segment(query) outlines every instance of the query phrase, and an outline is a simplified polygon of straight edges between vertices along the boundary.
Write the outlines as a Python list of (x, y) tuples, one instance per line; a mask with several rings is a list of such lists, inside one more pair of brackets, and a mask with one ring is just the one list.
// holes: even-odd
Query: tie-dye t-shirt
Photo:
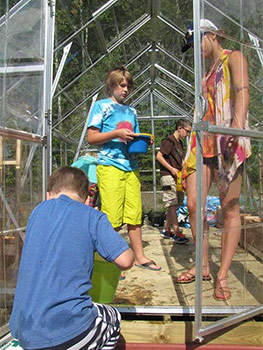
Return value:
[[(136, 110), (132, 107), (128, 105), (120, 104), (108, 98), (102, 100), (96, 101), (91, 111), (88, 127), (93, 127), (98, 128), (101, 133), (104, 133), (123, 128), (129, 129), (136, 133), (140, 133)], [(111, 165), (125, 171), (131, 171), (138, 168), (138, 161), (128, 153), (128, 147), (126, 142), (121, 139), (114, 139), (105, 143), (101, 147), (98, 157), (98, 163), (102, 165)]]

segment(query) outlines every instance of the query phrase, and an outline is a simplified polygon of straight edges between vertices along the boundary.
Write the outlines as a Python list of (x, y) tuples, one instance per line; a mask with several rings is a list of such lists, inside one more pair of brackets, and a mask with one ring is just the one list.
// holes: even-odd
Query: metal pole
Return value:
[(94, 104), (97, 99), (98, 95), (98, 93), (92, 97), (92, 102), (90, 107), (89, 112), (87, 116), (85, 124), (83, 128), (82, 134), (80, 139), (78, 145), (74, 158), (74, 162), (78, 159), (79, 153), (85, 136), (87, 131), (88, 123), (90, 118), (90, 114)]
[[(203, 134), (202, 130), (196, 130), (196, 275), (195, 292), (196, 296), (195, 303), (195, 337), (200, 341), (204, 340), (199, 334), (202, 324), (202, 268), (203, 246), (203, 156), (202, 152), (203, 138)], [(202, 69), (201, 63), (200, 40), (200, 0), (194, 0), (194, 6), (193, 10), (194, 16), (194, 61), (195, 83), (195, 102), (196, 114), (195, 118), (197, 123), (201, 122), (202, 118), (202, 106), (201, 102), (202, 92), (201, 83), (202, 79), (201, 75)]]
[(52, 0), (48, 2), (43, 0), (43, 6), (45, 6), (45, 16), (46, 14), (45, 23), (45, 56), (44, 60), (45, 64), (44, 73), (44, 113), (45, 121), (43, 129), (43, 136), (47, 135), (47, 147), (43, 147), (43, 200), (45, 197), (47, 176), (51, 175), (52, 169), (52, 90), (53, 68), (54, 37), (55, 15), (55, 7), (56, 1)]
[(67, 58), (69, 52), (72, 45), (72, 43), (71, 41), (68, 45), (63, 48), (63, 55), (58, 68), (55, 79), (54, 80), (52, 88), (52, 99), (54, 96), (54, 94), (59, 80)]
[(263, 194), (262, 177), (262, 154), (261, 149), (258, 156), (259, 158), (259, 181), (260, 179), (259, 184), (260, 184), (259, 201), (259, 206), (260, 208), (259, 213), (261, 221), (262, 221), (263, 214), (262, 211), (262, 197), (263, 199), (262, 194)]
[[(153, 169), (153, 193), (154, 209), (156, 212), (157, 208), (157, 197), (156, 178), (156, 167), (155, 148), (155, 142), (152, 146), (152, 151)], [(151, 110), (151, 124), (152, 134), (155, 135), (155, 131), (154, 118), (154, 110), (153, 105), (154, 99), (152, 91), (150, 96)]]

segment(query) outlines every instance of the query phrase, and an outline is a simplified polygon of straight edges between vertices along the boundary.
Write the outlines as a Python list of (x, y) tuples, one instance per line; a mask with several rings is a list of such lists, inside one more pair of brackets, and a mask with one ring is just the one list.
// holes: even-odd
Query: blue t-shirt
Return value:
[[(98, 128), (100, 132), (104, 133), (119, 129), (126, 128), (136, 133), (140, 133), (136, 110), (132, 107), (128, 105), (120, 104), (109, 98), (97, 101), (96, 101), (91, 111), (88, 127), (93, 127)], [(111, 165), (125, 171), (131, 171), (138, 168), (138, 161), (128, 153), (128, 147), (126, 142), (121, 139), (114, 139), (101, 145), (101, 149), (98, 156), (98, 163), (102, 165)]]
[(93, 267), (94, 250), (108, 261), (113, 261), (128, 248), (127, 243), (118, 233), (114, 231), (105, 214), (70, 198), (62, 194), (58, 199), (52, 199), (43, 202), (36, 207), (29, 218), (21, 260), (13, 308), (10, 320), (10, 328), (12, 336), (19, 340), (21, 347), (32, 349), (56, 346), (65, 342), (79, 335), (87, 329), (97, 316), (97, 312), (88, 293), (91, 286), (91, 278)]

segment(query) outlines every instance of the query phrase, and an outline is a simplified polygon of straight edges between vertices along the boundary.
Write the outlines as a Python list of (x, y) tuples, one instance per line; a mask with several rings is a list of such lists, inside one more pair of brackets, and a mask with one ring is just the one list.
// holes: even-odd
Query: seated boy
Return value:
[(67, 349), (114, 349), (119, 338), (120, 326), (120, 314), (114, 307), (93, 303), (88, 293), (91, 286), (91, 278), (93, 267), (93, 259), (95, 250), (108, 261), (113, 261), (122, 270), (128, 269), (133, 265), (134, 255), (123, 238), (113, 229), (105, 214), (84, 204), (88, 196), (89, 180), (82, 170), (66, 166), (55, 171), (48, 180), (47, 193), (47, 200), (38, 205), (33, 211), (28, 222), (19, 271), (16, 292), (10, 322), (11, 333), (19, 342), (24, 349), (62, 350)]

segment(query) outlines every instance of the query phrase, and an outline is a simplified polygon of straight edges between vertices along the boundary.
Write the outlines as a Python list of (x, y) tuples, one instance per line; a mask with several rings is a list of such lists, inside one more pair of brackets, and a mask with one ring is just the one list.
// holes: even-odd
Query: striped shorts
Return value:
[(39, 350), (94, 350), (102, 349), (100, 350), (108, 350), (115, 349), (119, 338), (120, 332), (120, 328), (121, 316), (118, 310), (111, 306), (102, 304), (98, 304), (94, 303), (94, 305), (98, 311), (98, 315), (92, 324), (88, 329), (78, 336), (62, 344), (48, 348), (36, 349)]

